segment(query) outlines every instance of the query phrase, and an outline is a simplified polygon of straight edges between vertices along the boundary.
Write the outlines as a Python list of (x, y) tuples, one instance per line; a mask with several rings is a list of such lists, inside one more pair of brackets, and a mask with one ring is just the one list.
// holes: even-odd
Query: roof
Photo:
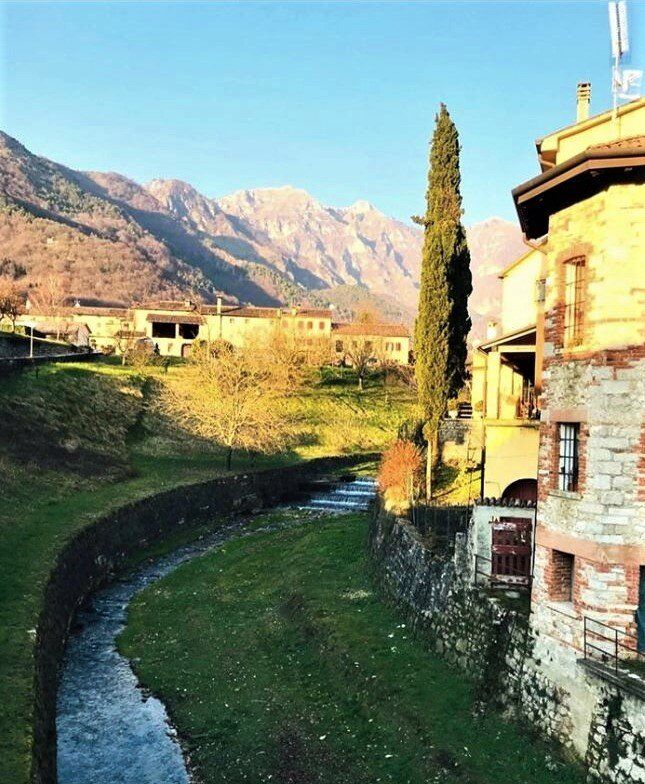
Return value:
[(27, 326), (32, 326), (35, 331), (45, 334), (61, 333), (70, 334), (78, 333), (84, 327), (88, 332), (92, 332), (87, 325), (83, 323), (73, 322), (36, 322)]
[(145, 319), (149, 322), (183, 324), (196, 324), (198, 325), (203, 323), (203, 319), (201, 316), (193, 314), (183, 314), (179, 315), (159, 313), (149, 313)]
[(496, 346), (518, 340), (523, 337), (530, 335), (533, 332), (537, 332), (537, 328), (536, 325), (530, 325), (521, 329), (513, 331), (497, 337), (494, 339), (481, 344), (477, 347), (484, 351)]
[(198, 305), (192, 301), (186, 300), (179, 301), (177, 300), (160, 300), (134, 305), (138, 309), (149, 310), (184, 311), (191, 312), (198, 309)]
[(52, 312), (44, 312), (36, 308), (31, 308), (27, 311), (27, 315), (52, 317), (53, 316), (76, 316), (80, 315), (89, 316), (98, 316), (124, 318), (130, 316), (130, 311), (124, 308), (88, 307), (78, 306), (58, 308)]
[(510, 263), (502, 270), (498, 276), (501, 280), (516, 267), (518, 266), (528, 258), (533, 255), (536, 251), (533, 247), (530, 250), (519, 257)]
[(266, 318), (270, 319), (279, 318), (280, 310), (276, 308), (264, 308), (249, 306), (240, 306), (226, 311), (225, 315), (233, 317), (256, 318)]
[[(595, 127), (612, 122), (614, 117), (614, 110), (610, 109), (592, 116), (580, 122), (575, 122), (543, 136), (536, 140), (536, 146), (542, 167), (547, 169), (554, 165), (558, 151), (562, 140), (579, 135), (583, 135)], [(620, 127), (624, 124), (633, 127), (633, 113), (645, 109), (645, 98), (640, 98), (617, 107), (615, 115)]]
[[(199, 308), (199, 312), (203, 315), (218, 315), (218, 305), (201, 305)], [(223, 314), (240, 306), (236, 305), (221, 305), (221, 313)]]
[(643, 136), (622, 140), (617, 140), (616, 144), (605, 143), (591, 147), (517, 186), (512, 192), (521, 227), (527, 239), (536, 239), (547, 234), (550, 215), (600, 192), (615, 183), (645, 183), (645, 149)]
[(221, 311), (230, 317), (260, 318), (301, 317), (308, 318), (331, 318), (332, 311), (328, 309), (296, 308), (291, 310), (276, 308), (266, 308), (251, 306), (240, 306)]
[(638, 136), (634, 136), (622, 139), (617, 139), (612, 141), (590, 146), (589, 150), (619, 149), (623, 150), (640, 149), (645, 149), (645, 136), (642, 135)]
[(120, 300), (106, 300), (94, 297), (81, 297), (71, 296), (65, 298), (63, 301), (63, 306), (87, 308), (125, 308), (127, 307), (126, 303)]
[(368, 337), (376, 336), (379, 337), (409, 337), (409, 331), (406, 326), (401, 324), (381, 323), (352, 323), (339, 323), (331, 325), (334, 333), (342, 335), (354, 335)]
[(332, 311), (328, 309), (304, 308), (302, 309), (298, 309), (296, 316), (308, 317), (317, 318), (332, 318)]

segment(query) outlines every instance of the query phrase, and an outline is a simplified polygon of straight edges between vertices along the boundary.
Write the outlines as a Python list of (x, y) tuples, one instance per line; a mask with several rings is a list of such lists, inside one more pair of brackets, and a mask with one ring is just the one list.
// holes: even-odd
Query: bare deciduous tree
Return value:
[(17, 318), (24, 310), (24, 306), (23, 299), (18, 290), (14, 282), (8, 278), (0, 278), (0, 323), (6, 318), (11, 322), (14, 333)]
[[(67, 284), (61, 277), (54, 275), (48, 275), (40, 280), (33, 298), (37, 309), (41, 311), (44, 315), (50, 316), (58, 327), (61, 316), (60, 310), (63, 306), (68, 295), (69, 291)], [(60, 339), (60, 330), (57, 328), (57, 340)]]
[(369, 375), (372, 368), (377, 361), (377, 357), (375, 353), (373, 341), (360, 336), (354, 336), (350, 342), (346, 353), (347, 358), (357, 374), (359, 390), (363, 390), (364, 381)]
[(286, 406), (286, 398), (298, 389), (300, 382), (300, 365), (292, 354), (284, 353), (278, 357), (275, 345), (269, 342), (250, 348), (236, 349), (225, 343), (218, 343), (217, 350), (205, 344), (195, 346), (186, 372), (169, 381), (171, 411), (182, 424), (203, 437), (214, 440), (226, 448), (226, 469), (230, 469), (234, 449), (244, 449), (268, 453), (277, 451), (286, 446), (295, 431), (295, 423)]

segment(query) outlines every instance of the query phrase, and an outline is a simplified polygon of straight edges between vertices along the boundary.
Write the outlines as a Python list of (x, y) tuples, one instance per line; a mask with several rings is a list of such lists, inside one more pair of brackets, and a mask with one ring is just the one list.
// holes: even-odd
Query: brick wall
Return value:
[(573, 601), (574, 581), (574, 557), (570, 554), (553, 549), (550, 549), (547, 555), (548, 560), (546, 565), (544, 577), (550, 599), (559, 602), (568, 602)]

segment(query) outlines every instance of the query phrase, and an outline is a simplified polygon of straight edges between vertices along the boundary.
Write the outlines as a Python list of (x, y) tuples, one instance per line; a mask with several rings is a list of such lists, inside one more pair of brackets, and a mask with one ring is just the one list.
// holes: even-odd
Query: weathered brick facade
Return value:
[[(580, 651), (583, 645), (581, 620), (586, 616), (601, 620), (614, 628), (635, 633), (634, 614), (638, 604), (640, 565), (645, 563), (645, 521), (642, 418), (645, 407), (645, 347), (643, 343), (643, 289), (638, 287), (645, 250), (645, 187), (634, 184), (617, 185), (551, 216), (545, 252), (547, 288), (545, 311), (543, 386), (538, 488), (539, 495), (533, 603), (536, 610), (533, 622), (538, 630)], [(582, 259), (584, 264), (580, 338), (573, 346), (565, 340), (565, 264)], [(572, 491), (558, 489), (560, 458), (559, 425), (568, 422), (578, 428), (577, 483)]]

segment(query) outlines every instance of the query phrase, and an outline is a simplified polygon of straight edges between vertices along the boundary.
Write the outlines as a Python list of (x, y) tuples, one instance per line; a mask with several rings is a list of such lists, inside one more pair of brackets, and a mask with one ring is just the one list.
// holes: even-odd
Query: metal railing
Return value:
[[(599, 660), (604, 664), (612, 664), (615, 672), (618, 673), (619, 662), (639, 661), (645, 664), (645, 652), (638, 649), (638, 639), (636, 635), (587, 616), (583, 616), (583, 654), (585, 660)], [(625, 652), (631, 654), (626, 657)]]
[[(492, 567), (493, 560), (485, 556), (475, 554), (474, 558), (475, 562), (475, 581), (478, 575), (486, 578), (490, 585), (510, 587), (530, 590), (533, 578), (533, 574), (527, 574), (510, 566), (506, 567), (511, 571), (507, 574), (499, 573), (493, 573)], [(492, 566), (489, 571), (485, 571), (481, 569), (481, 565), (484, 561)]]

